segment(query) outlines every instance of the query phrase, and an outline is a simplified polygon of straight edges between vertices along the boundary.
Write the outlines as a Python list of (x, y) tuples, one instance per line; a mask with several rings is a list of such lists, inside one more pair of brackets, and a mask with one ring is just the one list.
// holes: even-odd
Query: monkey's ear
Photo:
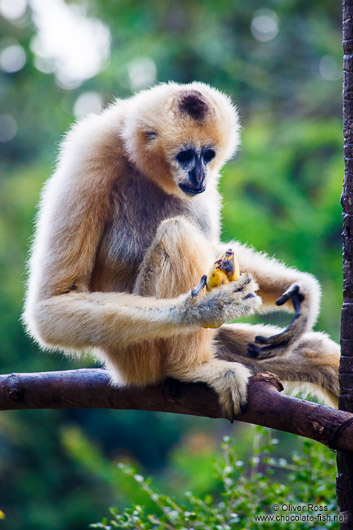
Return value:
[(156, 131), (150, 130), (146, 130), (148, 131), (145, 131), (146, 138), (149, 140), (151, 140), (155, 139), (158, 135)]

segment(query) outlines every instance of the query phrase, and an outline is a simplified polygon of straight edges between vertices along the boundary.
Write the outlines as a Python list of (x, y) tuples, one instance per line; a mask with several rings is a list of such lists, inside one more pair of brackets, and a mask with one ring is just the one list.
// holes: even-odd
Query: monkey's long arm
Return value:
[(151, 340), (162, 336), (166, 338), (175, 333), (175, 329), (193, 329), (186, 322), (182, 322), (182, 306), (184, 301), (158, 300), (151, 297), (145, 298), (117, 293), (101, 293), (77, 292), (52, 297), (38, 302), (26, 311), (25, 318), (32, 334), (42, 343), (46, 346), (71, 350), (81, 350), (99, 346), (103, 347), (118, 344), (122, 346), (143, 340)]
[[(46, 346), (68, 350), (81, 350), (98, 346), (104, 347), (118, 345), (122, 347), (144, 340), (169, 337), (178, 332), (195, 330), (212, 322), (222, 322), (236, 318), (249, 311), (239, 294), (239, 289), (232, 284), (215, 290), (203, 298), (196, 301), (191, 294), (186, 294), (174, 299), (157, 299), (153, 297), (142, 297), (123, 293), (75, 292), (53, 296), (37, 301), (28, 300), (24, 319), (31, 334), (41, 343)], [(251, 279), (246, 278), (251, 290)], [(244, 288), (244, 298), (248, 294)]]
[(238, 260), (241, 272), (250, 272), (260, 287), (258, 294), (262, 297), (263, 304), (260, 309), (261, 313), (277, 310), (295, 311), (295, 317), (289, 326), (280, 334), (269, 337), (256, 337), (256, 344), (249, 344), (248, 355), (260, 358), (271, 357), (287, 351), (297, 342), (303, 333), (310, 331), (316, 322), (320, 306), (320, 287), (318, 281), (310, 274), (301, 272), (291, 268), (287, 267), (278, 261), (237, 242), (231, 242), (220, 245), (219, 253), (228, 247), (232, 248)]
[[(30, 264), (29, 286), (24, 315), (24, 319), (31, 334), (44, 345), (69, 349), (82, 349), (94, 346), (129, 342), (139, 338), (139, 330), (148, 339), (169, 335), (174, 327), (187, 327), (187, 322), (181, 323), (181, 309), (186, 298), (172, 301), (159, 300), (116, 293), (89, 293), (89, 284), (98, 245), (110, 212), (110, 198), (112, 182), (121, 168), (119, 157), (113, 158), (111, 153), (118, 151), (119, 139), (111, 129), (111, 124), (103, 130), (104, 120), (99, 117), (82, 124), (71, 132), (64, 143), (61, 160), (56, 173), (47, 183), (42, 200), (42, 206), (39, 216), (36, 238)], [(115, 140), (115, 151), (108, 145)], [(89, 140), (94, 131), (94, 142)]]
[(294, 284), (298, 284), (301, 293), (310, 305), (310, 328), (315, 324), (319, 312), (321, 292), (319, 283), (314, 276), (308, 273), (304, 273), (293, 268), (289, 268), (277, 260), (266, 255), (236, 241), (219, 244), (217, 251), (217, 255), (223, 252), (228, 248), (232, 248), (238, 261), (241, 272), (249, 272), (256, 280), (260, 288), (258, 292), (262, 299), (261, 312), (271, 312), (275, 310), (282, 310), (293, 312), (294, 308), (289, 296), (287, 303), (276, 305), (276, 301), (284, 294), (284, 292)]
[(313, 325), (317, 318), (319, 310), (321, 292), (319, 284), (315, 277), (308, 273), (304, 273), (293, 268), (288, 267), (277, 260), (266, 255), (236, 241), (232, 242), (222, 243), (217, 251), (218, 254), (228, 248), (232, 248), (238, 261), (241, 272), (248, 272), (253, 275), (259, 285), (260, 289), (258, 293), (262, 298), (263, 305), (261, 307), (261, 311), (272, 311), (279, 309), (292, 312), (294, 308), (290, 302), (278, 307), (275, 303), (293, 283), (298, 283), (303, 294), (310, 298), (311, 312), (311, 320)]

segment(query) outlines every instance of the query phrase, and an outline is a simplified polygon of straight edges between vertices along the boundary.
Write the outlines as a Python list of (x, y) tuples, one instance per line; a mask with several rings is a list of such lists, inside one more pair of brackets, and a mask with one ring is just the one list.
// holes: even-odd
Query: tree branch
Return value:
[[(102, 369), (82, 369), (66, 371), (0, 375), (0, 410), (28, 409), (101, 408), (156, 411), (219, 418), (224, 418), (216, 393), (206, 385), (198, 383), (182, 383), (173, 379), (168, 379), (161, 384), (142, 388), (127, 387), (117, 388), (112, 386), (107, 372)], [(344, 451), (353, 451), (353, 414), (287, 396), (281, 393), (283, 387), (277, 376), (266, 372), (266, 374), (257, 374), (250, 379), (248, 404), (246, 410), (238, 416), (237, 420), (273, 428), (311, 438), (331, 447)]]

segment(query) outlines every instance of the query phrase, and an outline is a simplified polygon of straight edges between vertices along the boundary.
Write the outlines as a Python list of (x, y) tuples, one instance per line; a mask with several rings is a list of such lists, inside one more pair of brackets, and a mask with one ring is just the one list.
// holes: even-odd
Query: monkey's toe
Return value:
[(259, 344), (269, 344), (270, 340), (269, 339), (271, 338), (262, 336), (256, 336), (255, 338), (255, 342)]
[(261, 353), (261, 348), (257, 346), (253, 343), (249, 343), (247, 346), (247, 356), (253, 358), (257, 358)]
[[(268, 359), (274, 357), (280, 353), (283, 346), (282, 344), (276, 344), (274, 345), (270, 343), (269, 345), (261, 347), (253, 343), (249, 343), (247, 347), (247, 357), (254, 358), (259, 360)], [(260, 342), (256, 340), (258, 337), (255, 338), (256, 342)], [(265, 339), (265, 336), (260, 338)], [(262, 342), (264, 344), (266, 342)]]
[(225, 417), (231, 422), (233, 422), (237, 415), (243, 411), (247, 403), (247, 388), (248, 378), (251, 374), (246, 368), (244, 371), (242, 366), (237, 369), (239, 370), (228, 369), (219, 377), (217, 381), (219, 400), (224, 412)]

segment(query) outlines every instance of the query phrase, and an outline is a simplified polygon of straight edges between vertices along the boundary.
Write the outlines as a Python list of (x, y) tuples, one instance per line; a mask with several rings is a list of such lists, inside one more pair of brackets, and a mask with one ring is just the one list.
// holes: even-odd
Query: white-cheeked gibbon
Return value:
[[(90, 351), (105, 365), (115, 383), (142, 386), (160, 381), (170, 376), (182, 381), (205, 382), (217, 392), (226, 416), (232, 419), (247, 402), (247, 379), (253, 374), (268, 370), (278, 375), (287, 386), (305, 387), (332, 404), (336, 403), (339, 389), (338, 380), (339, 348), (326, 334), (311, 331), (319, 313), (320, 287), (314, 276), (291, 268), (236, 241), (220, 243), (220, 216), (221, 200), (218, 190), (219, 170), (236, 150), (239, 140), (239, 124), (236, 110), (227, 96), (205, 84), (196, 82), (187, 85), (161, 84), (125, 100), (118, 100), (99, 115), (91, 115), (73, 126), (63, 142), (56, 171), (44, 186), (29, 269), (29, 281), (24, 318), (29, 333), (45, 348), (62, 350), (68, 353)], [(239, 261), (241, 274), (239, 280), (195, 296), (192, 290), (212, 265), (230, 246)], [(272, 311), (276, 309), (296, 312), (292, 323), (284, 330), (272, 326), (224, 323), (250, 313)]]

